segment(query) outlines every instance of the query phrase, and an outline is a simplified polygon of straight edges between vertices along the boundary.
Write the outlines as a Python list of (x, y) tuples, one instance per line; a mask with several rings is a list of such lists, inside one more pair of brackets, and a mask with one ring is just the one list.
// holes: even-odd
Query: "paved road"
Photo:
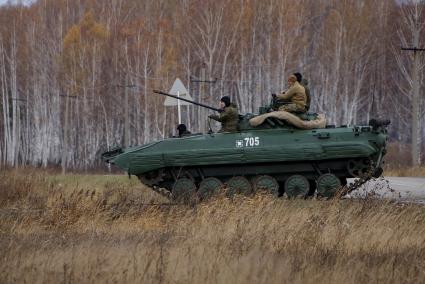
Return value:
[[(363, 197), (367, 194), (375, 195), (383, 198), (407, 202), (425, 203), (425, 178), (409, 177), (388, 177), (386, 178), (381, 178), (374, 181), (370, 181), (364, 185), (360, 189), (356, 191), (351, 193), (351, 197)], [(352, 179), (347, 180), (349, 183), (353, 181)]]

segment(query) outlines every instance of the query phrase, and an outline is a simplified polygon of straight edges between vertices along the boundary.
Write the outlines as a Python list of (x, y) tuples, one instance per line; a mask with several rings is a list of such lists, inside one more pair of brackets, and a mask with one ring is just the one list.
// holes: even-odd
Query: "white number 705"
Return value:
[(245, 147), (251, 147), (258, 146), (260, 145), (260, 141), (259, 137), (247, 137), (245, 138), (244, 139), (245, 143)]

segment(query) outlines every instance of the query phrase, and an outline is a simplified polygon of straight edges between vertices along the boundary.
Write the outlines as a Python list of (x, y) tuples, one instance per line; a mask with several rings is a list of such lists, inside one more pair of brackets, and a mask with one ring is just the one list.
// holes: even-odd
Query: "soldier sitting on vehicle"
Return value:
[(238, 113), (237, 108), (234, 104), (230, 102), (230, 98), (227, 96), (225, 96), (221, 98), (220, 103), (220, 109), (223, 111), (218, 115), (210, 115), (209, 118), (221, 122), (221, 128), (219, 132), (236, 132), (238, 129), (239, 114)]
[(189, 136), (191, 133), (191, 132), (187, 130), (187, 128), (185, 124), (180, 124), (177, 126), (178, 136), (179, 137)]
[(292, 74), (296, 76), (298, 82), (304, 87), (306, 96), (306, 111), (309, 111), (310, 108), (311, 98), (310, 90), (308, 86), (308, 80), (304, 78), (303, 77), (301, 73), (297, 72), (296, 73)]
[(306, 105), (307, 99), (304, 87), (297, 81), (297, 77), (294, 75), (289, 75), (288, 81), (289, 89), (281, 94), (275, 95), (274, 93), (272, 96), (284, 101), (287, 103), (279, 107), (278, 111), (285, 111), (293, 113), (304, 113), (306, 110)]

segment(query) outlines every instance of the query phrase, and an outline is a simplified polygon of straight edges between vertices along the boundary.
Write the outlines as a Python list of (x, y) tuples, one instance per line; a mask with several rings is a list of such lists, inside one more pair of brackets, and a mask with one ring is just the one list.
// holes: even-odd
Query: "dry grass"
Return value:
[(425, 167), (405, 167), (407, 168), (390, 169), (386, 169), (384, 173), (387, 176), (406, 177), (425, 177)]
[(8, 171), (0, 173), (0, 283), (28, 282), (33, 283), (105, 283), (141, 282), (188, 283), (244, 283), (248, 282), (273, 283), (361, 283), (365, 282), (410, 283), (424, 282), (425, 276), (425, 206), (398, 204), (374, 200), (338, 200), (332, 201), (275, 199), (264, 193), (251, 198), (238, 197), (234, 199), (222, 197), (194, 206), (172, 205), (134, 181), (118, 177), (82, 176), (48, 176), (41, 173)]
[[(385, 175), (388, 176), (411, 177), (425, 177), (425, 167), (411, 167), (412, 163), (411, 158), (411, 145), (393, 142), (388, 144), (387, 151), (388, 151), (385, 157)], [(422, 160), (425, 161), (425, 148), (423, 148), (422, 153)]]

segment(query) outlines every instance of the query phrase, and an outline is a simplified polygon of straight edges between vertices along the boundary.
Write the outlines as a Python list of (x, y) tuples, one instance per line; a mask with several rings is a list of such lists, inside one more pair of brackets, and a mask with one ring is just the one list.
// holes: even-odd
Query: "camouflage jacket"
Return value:
[(210, 118), (215, 120), (221, 122), (221, 128), (219, 132), (233, 132), (237, 131), (238, 125), (239, 115), (237, 109), (237, 108), (233, 103), (229, 106), (224, 108), (224, 111), (222, 112), (218, 115), (211, 115), (209, 116)]

